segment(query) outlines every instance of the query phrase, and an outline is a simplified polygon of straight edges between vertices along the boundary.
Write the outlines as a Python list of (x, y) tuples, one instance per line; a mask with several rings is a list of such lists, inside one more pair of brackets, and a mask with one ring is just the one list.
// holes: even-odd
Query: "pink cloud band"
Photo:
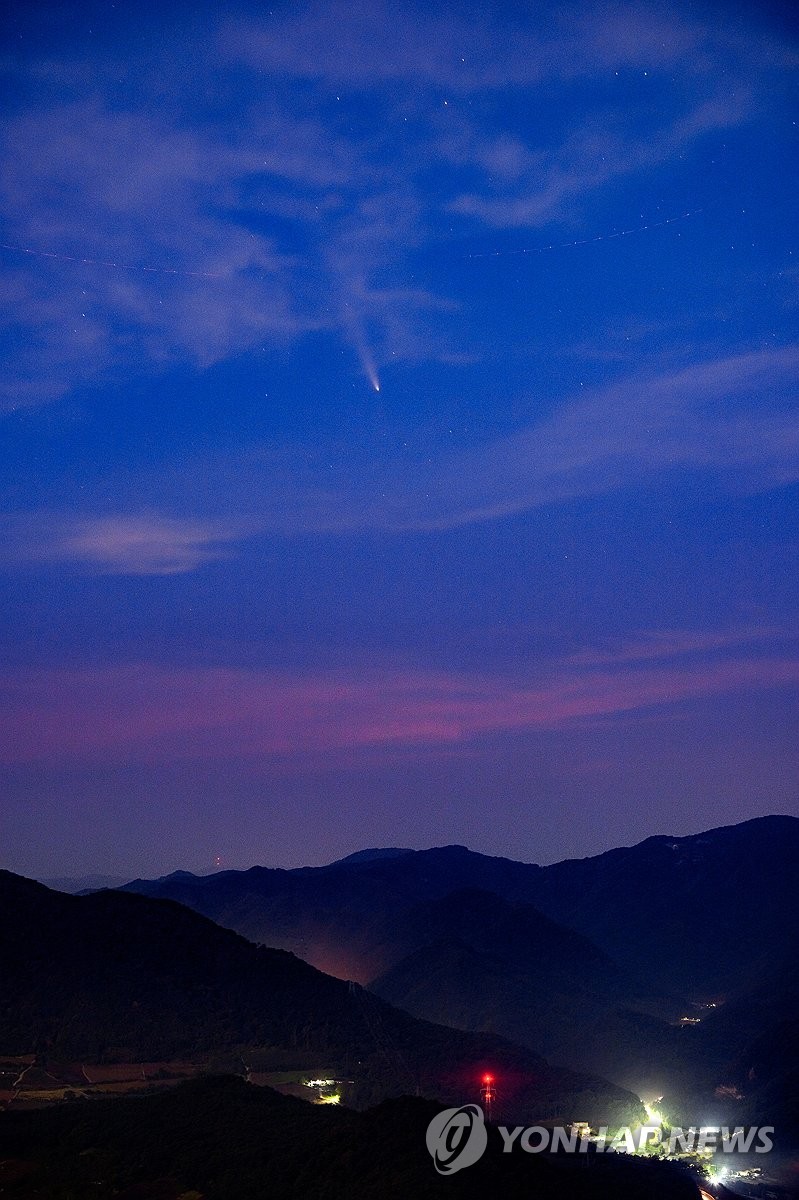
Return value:
[(403, 744), (447, 747), (494, 733), (555, 730), (582, 720), (603, 718), (728, 693), (784, 687), (799, 684), (799, 660), (787, 657), (741, 657), (697, 664), (631, 664), (622, 657), (615, 666), (581, 667), (573, 661), (544, 671), (527, 687), (498, 678), (419, 671), (296, 674), (224, 668), (171, 669), (149, 664), (81, 670), (21, 670), (0, 676), (0, 761), (7, 763), (55, 760), (158, 761), (175, 757), (205, 760), (234, 756), (285, 757), (359, 749), (394, 749)]

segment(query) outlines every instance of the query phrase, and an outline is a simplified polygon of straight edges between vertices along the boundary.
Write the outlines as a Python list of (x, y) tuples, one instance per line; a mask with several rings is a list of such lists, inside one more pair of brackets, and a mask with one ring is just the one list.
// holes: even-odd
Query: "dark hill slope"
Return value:
[(790, 964), (799, 940), (799, 818), (773, 815), (687, 837), (653, 837), (632, 848), (617, 849), (596, 857), (562, 862), (546, 868), (536, 875), (530, 900), (554, 919), (583, 932), (629, 970), (646, 975), (657, 987), (693, 995), (727, 993), (756, 985), (760, 978)]
[[(594, 1055), (611, 1059), (617, 1073), (642, 1087), (647, 1078), (645, 1065), (661, 1058), (652, 1040), (655, 1031), (662, 1041), (678, 1043), (680, 1033), (653, 1016), (639, 1027), (629, 1020), (625, 1039), (620, 1036), (624, 1010), (636, 1005), (657, 1009), (657, 998), (643, 995), (643, 990), (586, 938), (550, 920), (529, 905), (512, 904), (494, 895), (471, 888), (415, 908), (396, 927), (393, 944), (407, 947), (408, 953), (371, 986), (379, 995), (415, 1015), (463, 1029), (493, 1031), (536, 1049), (555, 1060), (587, 1067)], [(612, 1038), (612, 1054), (606, 1043)]]
[(0, 1052), (8, 1054), (41, 1053), (84, 1061), (145, 1060), (206, 1056), (246, 1048), (266, 1049), (288, 1066), (308, 1066), (310, 1055), (354, 1079), (351, 1099), (360, 1104), (409, 1091), (461, 1100), (474, 1092), (479, 1073), (488, 1067), (505, 1075), (508, 1107), (526, 1117), (591, 1112), (590, 1120), (639, 1110), (633, 1096), (600, 1080), (552, 1067), (538, 1055), (491, 1035), (462, 1033), (417, 1020), (356, 987), (326, 976), (287, 952), (259, 947), (174, 902), (115, 892), (102, 892), (82, 897), (68, 896), (6, 872), (0, 874)]
[(3, 1174), (15, 1171), (22, 1182), (6, 1194), (26, 1200), (73, 1200), (90, 1196), (102, 1200), (186, 1200), (298, 1200), (302, 1197), (323, 1197), (328, 1200), (482, 1200), (486, 1197), (526, 1200), (695, 1200), (699, 1193), (689, 1177), (673, 1165), (608, 1154), (596, 1156), (590, 1171), (575, 1155), (555, 1159), (521, 1153), (503, 1155), (499, 1134), (491, 1129), (487, 1151), (478, 1163), (447, 1178), (437, 1175), (425, 1146), (425, 1130), (440, 1106), (417, 1098), (390, 1101), (364, 1113), (315, 1107), (229, 1078), (211, 1078), (182, 1085), (168, 1094), (32, 1113), (8, 1113), (0, 1126), (0, 1187), (5, 1195)]

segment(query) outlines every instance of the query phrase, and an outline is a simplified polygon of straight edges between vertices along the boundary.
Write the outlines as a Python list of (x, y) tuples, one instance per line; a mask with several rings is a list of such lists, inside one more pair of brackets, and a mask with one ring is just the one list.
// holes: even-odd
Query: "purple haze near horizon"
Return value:
[(20, 7), (5, 23), (1, 264), (7, 297), (0, 409), (3, 502), (0, 728), (3, 865), (28, 875), (157, 875), (171, 870), (324, 863), (367, 845), (463, 845), (540, 863), (797, 808), (797, 483), (799, 479), (795, 86), (799, 47), (787, 9), (757, 5), (552, 4), (525, 16), (517, 6), (364, 4), (330, 2), (120, 11), (109, 5)]

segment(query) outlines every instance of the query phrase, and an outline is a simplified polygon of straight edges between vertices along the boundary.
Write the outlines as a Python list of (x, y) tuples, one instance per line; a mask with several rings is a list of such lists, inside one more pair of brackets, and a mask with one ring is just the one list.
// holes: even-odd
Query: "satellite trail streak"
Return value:
[(472, 253), (463, 256), (468, 259), (525, 255), (541, 253), (548, 251), (588, 245), (607, 240), (622, 238), (630, 235), (665, 226), (689, 218), (702, 212), (701, 208), (659, 221), (612, 233), (608, 233), (585, 239), (530, 248)]
[(14, 245), (0, 243), (0, 249), (30, 256), (68, 262), (83, 265), (97, 266), (133, 272), (142, 272), (199, 278), (219, 279), (224, 277), (222, 273), (208, 272), (142, 265), (131, 265), (108, 260), (101, 260), (85, 257), (73, 256), (57, 252), (40, 250)]

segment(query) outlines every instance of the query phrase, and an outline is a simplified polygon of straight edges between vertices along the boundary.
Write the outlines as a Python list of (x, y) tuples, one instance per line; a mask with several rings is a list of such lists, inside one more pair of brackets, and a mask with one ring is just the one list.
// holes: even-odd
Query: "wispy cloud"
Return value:
[(526, 28), (508, 26), (488, 9), (468, 14), (432, 10), (416, 5), (395, 6), (380, 1), (354, 8), (341, 0), (331, 3), (312, 3), (279, 23), (230, 19), (221, 30), (221, 45), (227, 54), (254, 67), (298, 78), (322, 80), (333, 85), (347, 83), (372, 93), (388, 85), (431, 85), (460, 95), (501, 88), (528, 88), (550, 79), (565, 80), (598, 73), (610, 66), (668, 68), (714, 40), (714, 29), (698, 22), (669, 20), (651, 6), (598, 5), (585, 12), (580, 6), (541, 8), (539, 21)]
[(150, 513), (135, 516), (129, 515), (66, 518), (43, 514), (7, 520), (6, 553), (17, 562), (59, 562), (76, 565), (105, 574), (166, 576), (185, 573), (228, 556), (230, 544), (244, 537), (250, 531), (245, 522), (195, 521), (169, 518)]
[(575, 665), (590, 667), (648, 662), (652, 660), (668, 660), (721, 654), (747, 646), (754, 648), (758, 646), (772, 647), (776, 644), (786, 644), (799, 639), (799, 632), (792, 632), (776, 626), (750, 625), (727, 629), (695, 630), (668, 630), (644, 631), (637, 635), (582, 651), (570, 657), (568, 661)]
[(798, 346), (788, 346), (697, 364), (679, 371), (625, 379), (615, 385), (562, 402), (547, 418), (512, 435), (469, 449), (412, 459), (395, 457), (359, 468), (359, 448), (319, 444), (314, 452), (290, 446), (252, 446), (247, 452), (158, 468), (135, 482), (136, 507), (113, 513), (36, 512), (6, 515), (2, 561), (7, 567), (27, 561), (72, 563), (98, 572), (172, 575), (233, 554), (246, 539), (314, 533), (357, 535), (365, 531), (434, 533), (499, 520), (574, 499), (609, 494), (627, 487), (661, 487), (681, 470), (703, 475), (728, 493), (757, 493), (799, 480)]
[(799, 479), (799, 413), (789, 397), (796, 397), (799, 345), (704, 362), (660, 376), (632, 378), (557, 408), (549, 419), (475, 451), (456, 455), (424, 481), (424, 506), (416, 496), (399, 503), (386, 517), (404, 528), (440, 529), (498, 518), (574, 497), (598, 495), (667, 475), (677, 468), (713, 473), (734, 490), (762, 490)]
[(568, 216), (574, 199), (591, 195), (613, 180), (652, 169), (686, 151), (693, 141), (709, 133), (738, 125), (753, 111), (753, 99), (742, 87), (733, 93), (702, 99), (673, 122), (634, 133), (622, 130), (617, 114), (606, 114), (604, 121), (594, 118), (570, 133), (560, 146), (536, 152), (518, 143), (510, 144), (502, 134), (491, 140), (480, 134), (456, 141), (446, 138), (442, 148), (453, 163), (479, 165), (494, 182), (478, 191), (460, 193), (449, 202), (449, 210), (496, 228), (535, 228)]
[(253, 235), (214, 214), (213, 207), (225, 205), (231, 181), (256, 168), (253, 152), (192, 131), (179, 130), (147, 114), (114, 112), (97, 101), (80, 101), (59, 108), (26, 112), (7, 121), (3, 142), (5, 165), (2, 192), (7, 231), (2, 255), (15, 305), (5, 318), (10, 337), (25, 329), (26, 337), (9, 357), (10, 369), (0, 390), (0, 402), (9, 409), (64, 393), (76, 384), (101, 380), (116, 368), (140, 361), (147, 370), (185, 359), (204, 367), (263, 338), (272, 341), (294, 337), (319, 323), (299, 310), (284, 277), (286, 261), (268, 237)]
[[(391, 361), (456, 361), (464, 349), (448, 294), (414, 276), (413, 253), (481, 228), (530, 227), (557, 219), (573, 229), (585, 216), (582, 202), (622, 175), (645, 174), (689, 148), (699, 137), (749, 119), (767, 91), (771, 71), (787, 66), (788, 53), (763, 35), (748, 41), (686, 15), (665, 17), (646, 4), (556, 8), (517, 31), (490, 15), (443, 14), (373, 1), (367, 5), (302, 4), (253, 18), (212, 20), (196, 53), (204, 74), (179, 67), (194, 58), (191, 32), (178, 52), (167, 38), (161, 58), (121, 63), (109, 51), (87, 62), (52, 59), (19, 66), (20, 100), (2, 128), (4, 244), (7, 373), (0, 389), (3, 408), (35, 405), (124, 372), (152, 373), (180, 360), (201, 369), (233, 354), (283, 346), (319, 329), (334, 333), (377, 370)], [(658, 101), (643, 122), (606, 93), (612, 71), (640, 70), (657, 77)], [(536, 128), (520, 127), (516, 106), (496, 101), (502, 89), (521, 89), (550, 116)], [(560, 99), (595, 80), (601, 91), (570, 120)], [(200, 103), (198, 79), (228, 106), (221, 120), (218, 102)], [(346, 105), (349, 94), (360, 96), (357, 121)], [(726, 91), (716, 90), (722, 66)], [(121, 101), (119, 76), (129, 81)], [(668, 117), (656, 117), (666, 97)]]
[(252, 450), (247, 460), (198, 464), (173, 476), (170, 486), (173, 493), (190, 494), (193, 473), (217, 480), (217, 493), (237, 497), (237, 504), (262, 530), (289, 534), (302, 531), (355, 532), (362, 530), (433, 532), (493, 521), (576, 498), (607, 494), (629, 486), (660, 486), (681, 469), (704, 474), (724, 490), (758, 492), (799, 479), (799, 417), (796, 406), (799, 346), (788, 346), (702, 362), (676, 371), (625, 378), (613, 385), (564, 400), (550, 416), (511, 435), (476, 447), (420, 459), (397, 458), (359, 473), (353, 470), (352, 452), (340, 468), (341, 456), (320, 446), (317, 457), (324, 471), (306, 454), (294, 454), (290, 448)]
[(374, 323), (375, 354), (382, 359), (432, 357), (451, 346), (416, 318), (442, 303), (419, 286), (376, 287), (374, 276), (381, 267), (398, 264), (420, 237), (421, 214), (405, 164), (392, 159), (386, 138), (360, 137), (338, 129), (335, 121), (296, 112), (293, 96), (260, 97), (244, 86), (237, 120), (222, 126), (196, 115), (188, 128), (167, 108), (161, 114), (144, 86), (135, 108), (122, 112), (102, 94), (49, 107), (37, 105), (8, 118), (2, 131), (4, 170), (0, 188), (6, 230), (0, 251), (9, 301), (5, 318), (9, 350), (5, 377), (0, 382), (0, 407), (13, 409), (59, 397), (77, 385), (101, 381), (124, 369), (147, 373), (184, 360), (201, 369), (241, 351), (280, 347), (313, 331), (328, 330), (352, 341), (344, 303), (357, 304), (363, 323)]
[(658, 710), (719, 695), (795, 686), (799, 681), (799, 659), (775, 652), (762, 657), (729, 656), (704, 662), (631, 663), (623, 658), (614, 665), (587, 666), (562, 661), (541, 666), (528, 682), (488, 676), (373, 668), (359, 671), (297, 674), (222, 668), (173, 669), (149, 664), (81, 670), (25, 670), (0, 676), (0, 711), (2, 762), (19, 762), (66, 758), (157, 761), (174, 757), (213, 759), (231, 756), (279, 757), (415, 745), (448, 748), (491, 734), (563, 730), (588, 721)]

